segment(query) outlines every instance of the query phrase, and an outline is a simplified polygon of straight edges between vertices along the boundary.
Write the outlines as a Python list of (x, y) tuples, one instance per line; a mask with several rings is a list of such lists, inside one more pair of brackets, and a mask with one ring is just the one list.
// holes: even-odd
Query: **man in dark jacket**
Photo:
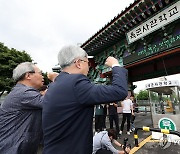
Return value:
[(117, 59), (110, 57), (107, 58), (105, 64), (110, 67), (112, 67), (112, 85), (107, 86), (105, 85), (96, 85), (90, 82), (87, 76), (89, 70), (88, 61), (88, 56), (86, 52), (81, 48), (77, 46), (68, 46), (61, 49), (58, 55), (58, 59), (61, 69), (61, 73), (57, 76), (55, 80), (50, 86), (44, 98), (43, 105), (43, 124), (44, 142), (44, 146), (43, 153), (46, 154), (92, 154), (93, 142), (93, 135), (92, 124), (93, 120), (94, 106), (103, 103), (108, 103), (116, 101), (123, 100), (127, 95), (127, 70), (121, 67), (120, 66)]
[(110, 103), (108, 106), (109, 117), (110, 127), (112, 130), (113, 128), (113, 121), (114, 121), (116, 129), (117, 136), (119, 136), (119, 119), (117, 109), (118, 105), (117, 102), (113, 102), (115, 103)]
[(43, 84), (43, 77), (38, 67), (33, 64), (29, 62), (25, 62), (18, 65), (13, 71), (13, 78), (17, 83), (10, 93), (9, 93), (4, 102), (1, 106), (0, 111), (0, 154), (37, 154), (38, 147), (42, 138), (42, 103), (43, 97), (38, 90)]
[(104, 110), (102, 105), (96, 105), (95, 108), (95, 133), (100, 132), (98, 131), (102, 131), (103, 127), (104, 122), (103, 124), (104, 116)]

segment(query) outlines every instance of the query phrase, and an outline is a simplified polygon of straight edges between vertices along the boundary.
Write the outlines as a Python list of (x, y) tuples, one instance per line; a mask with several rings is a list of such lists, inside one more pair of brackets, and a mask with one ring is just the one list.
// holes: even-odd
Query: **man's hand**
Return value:
[(119, 63), (117, 59), (113, 57), (111, 57), (111, 56), (107, 58), (105, 62), (105, 65), (111, 67), (114, 65), (119, 65)]
[(118, 107), (118, 104), (114, 103), (112, 104), (116, 107)]
[(130, 153), (130, 148), (128, 147), (126, 147), (125, 151), (119, 151), (119, 153), (117, 154), (126, 154)]
[(56, 72), (55, 72), (51, 72), (47, 74), (48, 79), (52, 81), (56, 80), (54, 79), (60, 74)]
[(126, 153), (129, 153), (130, 152), (130, 148), (128, 147), (126, 147), (125, 150)]
[(45, 94), (47, 91), (47, 89), (43, 91), (40, 91), (41, 95), (45, 95)]

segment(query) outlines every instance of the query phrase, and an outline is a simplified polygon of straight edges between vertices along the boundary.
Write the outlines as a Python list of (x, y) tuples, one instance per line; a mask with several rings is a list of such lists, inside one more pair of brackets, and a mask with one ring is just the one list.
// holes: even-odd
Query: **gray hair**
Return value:
[(24, 62), (22, 63), (21, 63), (18, 65), (17, 66), (13, 71), (13, 78), (16, 82), (24, 79), (26, 73), (29, 72), (35, 72), (34, 67), (36, 65), (30, 62)]
[(84, 51), (81, 47), (77, 46), (69, 45), (70, 46), (66, 46), (61, 49), (58, 54), (58, 61), (61, 68), (62, 69), (72, 64), (75, 59), (78, 58), (88, 57), (88, 56), (85, 50)]

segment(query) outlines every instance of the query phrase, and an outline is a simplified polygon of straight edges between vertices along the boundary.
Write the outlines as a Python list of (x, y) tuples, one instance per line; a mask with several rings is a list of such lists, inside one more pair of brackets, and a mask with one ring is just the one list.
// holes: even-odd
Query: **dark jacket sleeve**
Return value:
[(106, 103), (117, 101), (119, 101), (125, 99), (128, 93), (127, 74), (127, 70), (121, 67), (115, 66), (117, 67), (113, 67), (112, 72), (113, 79), (112, 80), (112, 84), (110, 85), (97, 85), (93, 84), (84, 76), (78, 79), (78, 80), (74, 86), (74, 90), (77, 100), (78, 98), (79, 103), (86, 105), (92, 105)]

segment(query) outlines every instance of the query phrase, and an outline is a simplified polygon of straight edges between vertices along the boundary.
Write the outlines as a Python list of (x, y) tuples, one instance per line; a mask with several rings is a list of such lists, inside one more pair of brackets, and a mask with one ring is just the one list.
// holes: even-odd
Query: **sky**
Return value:
[[(76, 45), (80, 43), (84, 43), (86, 41), (109, 22), (122, 11), (132, 3), (135, 1), (133, 0), (63, 0), (65, 1), (57, 0), (1, 0), (0, 7), (0, 41), (10, 48), (14, 48), (20, 51), (25, 50), (32, 58), (37, 64), (39, 68), (43, 70), (43, 72), (48, 72), (52, 71), (52, 67), (58, 64), (57, 56), (60, 49), (65, 45), (72, 44)], [(138, 92), (141, 88), (142, 89), (146, 88), (142, 86), (145, 81), (141, 81), (135, 84), (139, 86), (134, 90)], [(180, 75), (175, 78), (180, 79)]]
[(58, 64), (57, 56), (60, 49), (65, 45), (71, 44), (76, 45), (80, 43), (84, 43), (86, 41), (109, 22), (123, 10), (135, 1), (133, 0), (67, 0), (62, 1), (60, 0), (1, 0), (0, 7), (0, 41), (10, 48), (14, 48), (20, 51), (25, 50), (32, 58), (43, 71), (46, 72), (52, 71), (52, 67)]

